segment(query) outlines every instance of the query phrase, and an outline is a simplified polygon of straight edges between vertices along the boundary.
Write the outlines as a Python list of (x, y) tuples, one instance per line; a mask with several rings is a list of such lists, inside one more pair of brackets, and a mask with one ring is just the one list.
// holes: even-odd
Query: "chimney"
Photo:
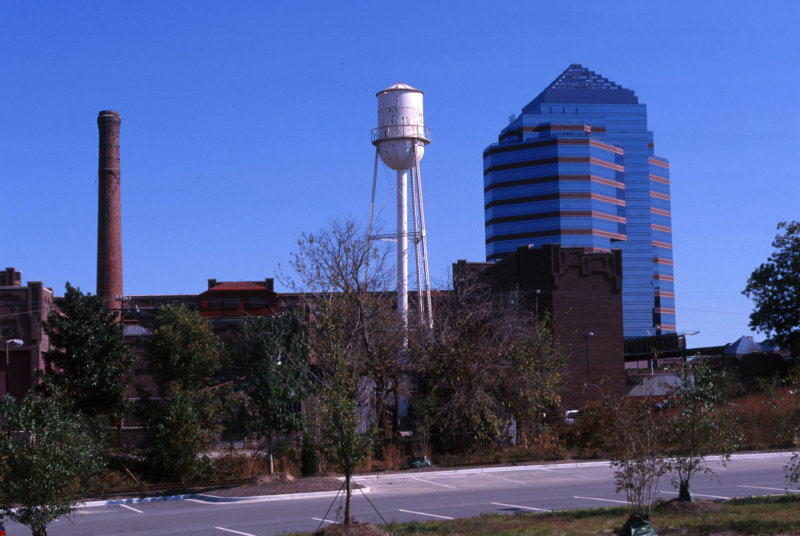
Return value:
[(120, 117), (117, 112), (104, 110), (99, 113), (97, 121), (99, 130), (98, 212), (97, 295), (104, 298), (106, 306), (111, 309), (120, 309), (121, 303), (115, 298), (123, 296), (121, 230), (119, 139)]
[(4, 272), (0, 272), (0, 286), (21, 286), (21, 273), (12, 267), (7, 267)]

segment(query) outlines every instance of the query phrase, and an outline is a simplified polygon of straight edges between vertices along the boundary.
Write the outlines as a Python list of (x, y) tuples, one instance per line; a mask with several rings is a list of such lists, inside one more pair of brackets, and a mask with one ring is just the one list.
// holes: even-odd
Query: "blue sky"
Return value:
[[(274, 276), (279, 264), (285, 266), (301, 232), (321, 230), (334, 218), (348, 216), (364, 222), (368, 214), (374, 152), (369, 135), (377, 120), (375, 93), (399, 80), (425, 91), (425, 118), (434, 138), (421, 161), (432, 278), (437, 286), (446, 286), (451, 263), (460, 258), (483, 260), (482, 154), (508, 120), (571, 63), (580, 63), (635, 92), (647, 106), (657, 154), (670, 159), (678, 330), (702, 332), (688, 341), (693, 345), (720, 344), (746, 334), (750, 302), (740, 294), (751, 271), (768, 257), (778, 221), (800, 219), (799, 98), (800, 4), (791, 1), (553, 2), (530, 1), (462, 2), (7, 2), (0, 9), (0, 264), (22, 270), (24, 281), (39, 280), (62, 294), (65, 280), (94, 293), (96, 264), (97, 112), (104, 109), (118, 110), (122, 118), (121, 143), (124, 279), (126, 294), (198, 293), (208, 280), (255, 280)], [(384, 207), (385, 228), (393, 227), (392, 171), (380, 171), (379, 208)]]

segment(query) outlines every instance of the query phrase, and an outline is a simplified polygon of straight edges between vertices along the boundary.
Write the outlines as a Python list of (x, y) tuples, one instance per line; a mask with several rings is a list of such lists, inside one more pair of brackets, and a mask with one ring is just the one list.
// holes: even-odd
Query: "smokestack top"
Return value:
[(99, 112), (97, 120), (98, 125), (101, 129), (105, 127), (111, 126), (112, 130), (118, 130), (119, 126), (121, 122), (120, 116), (118, 112), (110, 110), (104, 110)]

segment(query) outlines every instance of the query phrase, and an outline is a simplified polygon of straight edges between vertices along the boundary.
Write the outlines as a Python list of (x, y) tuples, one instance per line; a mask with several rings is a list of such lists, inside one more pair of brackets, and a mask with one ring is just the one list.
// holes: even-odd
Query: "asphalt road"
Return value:
[[(625, 504), (625, 497), (615, 493), (612, 473), (607, 462), (565, 463), (467, 470), (388, 474), (355, 478), (359, 483), (369, 488), (369, 493), (354, 492), (353, 519), (373, 522), (447, 519), (474, 516), (482, 513), (556, 510)], [(321, 524), (341, 519), (341, 502), (333, 496), (316, 496), (299, 498), (253, 498), (236, 502), (212, 502), (190, 499), (119, 504), (87, 505), (70, 519), (61, 519), (49, 526), (50, 536), (88, 536), (118, 534), (137, 536), (165, 535), (262, 536), (314, 530)], [(785, 453), (736, 454), (726, 468), (718, 467), (718, 479), (702, 474), (692, 479), (692, 490), (696, 497), (712, 500), (746, 496), (786, 493), (783, 468), (790, 455)], [(668, 500), (676, 495), (668, 478), (663, 478), (659, 487), (660, 496)], [(30, 533), (27, 528), (7, 522), (7, 533), (11, 536)]]

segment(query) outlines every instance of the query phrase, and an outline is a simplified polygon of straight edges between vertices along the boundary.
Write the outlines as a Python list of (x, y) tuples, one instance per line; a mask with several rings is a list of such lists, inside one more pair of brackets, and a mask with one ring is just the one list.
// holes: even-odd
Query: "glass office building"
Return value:
[(499, 140), (484, 151), (484, 179), (486, 250), (487, 260), (497, 260), (523, 246), (539, 247), (548, 243), (589, 248), (594, 251), (622, 250), (623, 280), (623, 322), (625, 338), (656, 335), (675, 331), (674, 286), (668, 161), (654, 154), (653, 133), (647, 129), (647, 112), (634, 93), (578, 64), (573, 64), (523, 109), (520, 117), (513, 117), (499, 135)]

